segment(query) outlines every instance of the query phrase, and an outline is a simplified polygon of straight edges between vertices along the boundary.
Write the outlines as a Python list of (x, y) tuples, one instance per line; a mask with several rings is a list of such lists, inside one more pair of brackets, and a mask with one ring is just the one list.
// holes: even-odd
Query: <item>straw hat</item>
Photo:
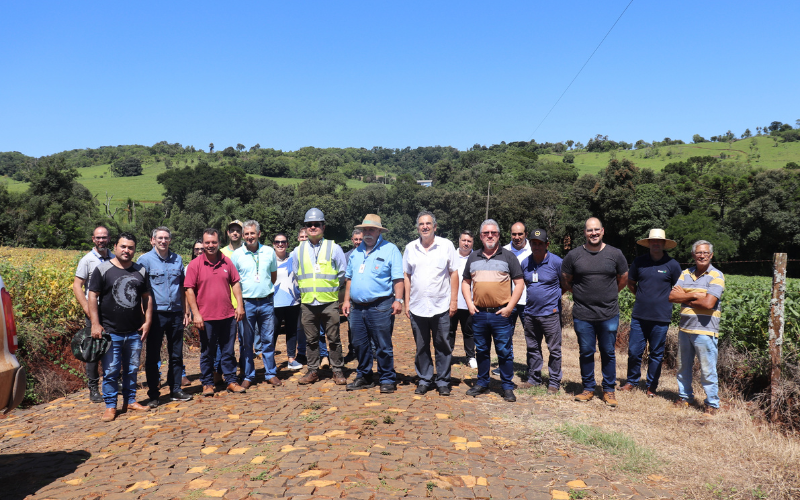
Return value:
[(665, 235), (665, 231), (662, 229), (651, 229), (648, 238), (639, 240), (637, 242), (638, 244), (648, 248), (650, 247), (649, 240), (664, 240), (664, 249), (669, 250), (675, 248), (678, 244), (673, 240), (667, 239)]
[(368, 214), (360, 225), (357, 225), (354, 227), (363, 229), (366, 228), (377, 228), (384, 232), (389, 230), (382, 225), (381, 218), (378, 214)]

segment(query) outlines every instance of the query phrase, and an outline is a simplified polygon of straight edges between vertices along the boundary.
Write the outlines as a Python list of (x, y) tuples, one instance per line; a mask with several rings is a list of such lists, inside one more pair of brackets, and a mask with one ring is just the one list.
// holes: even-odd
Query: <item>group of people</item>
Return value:
[[(500, 246), (500, 224), (489, 218), (479, 226), (480, 250), (473, 250), (474, 236), (470, 230), (461, 231), (457, 246), (438, 235), (435, 214), (421, 211), (415, 223), (419, 237), (401, 250), (383, 237), (386, 230), (377, 214), (369, 214), (353, 229), (353, 249), (346, 253), (333, 241), (325, 238), (325, 215), (317, 207), (306, 211), (296, 250), (288, 253), (289, 239), (285, 232), (274, 234), (272, 247), (262, 244), (259, 222), (232, 220), (226, 231), (231, 244), (221, 249), (219, 230), (207, 228), (194, 246), (192, 259), (185, 268), (181, 257), (169, 249), (172, 234), (165, 226), (153, 230), (150, 250), (133, 263), (137, 238), (128, 232), (117, 235), (111, 251), (107, 227), (98, 226), (92, 236), (94, 247), (79, 263), (73, 288), (94, 337), (109, 333), (112, 345), (102, 358), (103, 380), (101, 395), (97, 363), (85, 365), (92, 402), (105, 402), (104, 421), (114, 420), (120, 390), (125, 409), (147, 411), (160, 405), (160, 351), (166, 337), (169, 360), (166, 384), (172, 401), (187, 401), (193, 398), (181, 388), (188, 383), (183, 364), (183, 329), (192, 323), (199, 331), (202, 396), (214, 396), (216, 382), (223, 382), (228, 393), (243, 393), (256, 382), (255, 358), (263, 361), (266, 384), (282, 386), (275, 360), (276, 337), (282, 326), (286, 336), (289, 370), (308, 369), (298, 381), (302, 386), (321, 380), (320, 367), (330, 366), (333, 382), (351, 392), (379, 386), (380, 393), (394, 393), (397, 387), (392, 338), (395, 317), (403, 313), (409, 318), (416, 346), (415, 367), (418, 382), (414, 394), (424, 394), (434, 389), (443, 397), (451, 394), (450, 375), (457, 328), (461, 328), (467, 363), (478, 372), (475, 384), (465, 394), (474, 397), (489, 392), (490, 373), (499, 375), (504, 401), (516, 402), (515, 388), (545, 387), (551, 395), (559, 392), (562, 378), (562, 294), (571, 291), (583, 389), (574, 399), (585, 403), (595, 397), (595, 352), (600, 347), (603, 402), (617, 407), (615, 346), (619, 321), (618, 293), (627, 286), (636, 298), (631, 320), (627, 377), (618, 390), (629, 391), (639, 388), (643, 353), (649, 343), (646, 394), (656, 395), (673, 303), (681, 304), (679, 334), (678, 407), (692, 403), (692, 374), (695, 355), (700, 361), (706, 413), (713, 414), (719, 409), (716, 368), (720, 302), (725, 283), (722, 273), (711, 265), (713, 245), (701, 239), (691, 247), (695, 265), (683, 270), (666, 252), (677, 244), (657, 228), (637, 243), (649, 249), (629, 266), (621, 251), (603, 242), (604, 229), (597, 217), (585, 221), (585, 244), (571, 250), (563, 259), (550, 252), (546, 229), (528, 230), (522, 221), (511, 225), (511, 243)], [(519, 318), (525, 334), (527, 369), (522, 381), (514, 383), (513, 333)], [(146, 341), (147, 403), (136, 401), (136, 378), (142, 345)], [(340, 333), (340, 311), (348, 322), (348, 354), (344, 356)], [(349, 384), (343, 366), (354, 358), (358, 361), (355, 378)], [(548, 377), (543, 377), (543, 340), (549, 350)], [(491, 344), (498, 358), (497, 368), (491, 372)], [(240, 345), (238, 363), (233, 349), (237, 337)]]

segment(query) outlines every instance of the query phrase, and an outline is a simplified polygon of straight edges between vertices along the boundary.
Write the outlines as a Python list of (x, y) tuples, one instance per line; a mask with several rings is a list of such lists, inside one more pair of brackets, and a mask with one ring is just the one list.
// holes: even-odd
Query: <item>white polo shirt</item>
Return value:
[(451, 273), (458, 270), (456, 251), (452, 242), (444, 238), (435, 236), (434, 241), (427, 251), (423, 247), (419, 238), (411, 242), (406, 246), (403, 256), (403, 272), (409, 275), (411, 284), (409, 306), (411, 313), (423, 317), (431, 317), (449, 310), (452, 291), (450, 277)]
[[(522, 250), (518, 250), (513, 247), (513, 243), (510, 243), (503, 247), (504, 249), (509, 251), (516, 255), (521, 265), (523, 260), (532, 254), (529, 241), (526, 239), (525, 245)], [(518, 305), (526, 305), (527, 292), (525, 288), (523, 288), (522, 294), (518, 303)], [(513, 284), (512, 289), (513, 291)]]

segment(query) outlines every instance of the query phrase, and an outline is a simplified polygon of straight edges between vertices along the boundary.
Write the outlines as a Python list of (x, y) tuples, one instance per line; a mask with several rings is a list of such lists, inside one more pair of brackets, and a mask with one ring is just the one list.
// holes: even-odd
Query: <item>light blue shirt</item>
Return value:
[(242, 297), (246, 299), (259, 298), (265, 298), (273, 293), (273, 284), (271, 280), (271, 273), (277, 271), (277, 259), (274, 250), (270, 247), (259, 243), (259, 247), (256, 252), (250, 252), (245, 244), (232, 253), (231, 260), (240, 275), (240, 281), (242, 288)]
[[(344, 278), (350, 279), (350, 300), (356, 303), (368, 303), (394, 294), (394, 280), (403, 280), (403, 267), (402, 256), (398, 248), (393, 244), (386, 241), (380, 236), (375, 246), (367, 256), (366, 245), (363, 241), (350, 256)], [(363, 263), (363, 272), (361, 269)]]
[(137, 262), (146, 269), (149, 277), (154, 305), (154, 310), (165, 312), (183, 312), (183, 306), (181, 295), (184, 279), (184, 269), (181, 256), (169, 250), (166, 259), (162, 258), (154, 247), (152, 250), (140, 256)]

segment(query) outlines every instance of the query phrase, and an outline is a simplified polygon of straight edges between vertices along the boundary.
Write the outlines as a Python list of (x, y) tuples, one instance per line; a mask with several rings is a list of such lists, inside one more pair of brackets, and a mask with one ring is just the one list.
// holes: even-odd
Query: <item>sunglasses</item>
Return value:
[(307, 222), (309, 223), (305, 223), (305, 227), (308, 228), (318, 228), (322, 227), (322, 223), (320, 222)]
[(272, 243), (277, 246), (278, 245), (287, 245), (287, 240), (283, 240), (279, 241), (277, 240)]

